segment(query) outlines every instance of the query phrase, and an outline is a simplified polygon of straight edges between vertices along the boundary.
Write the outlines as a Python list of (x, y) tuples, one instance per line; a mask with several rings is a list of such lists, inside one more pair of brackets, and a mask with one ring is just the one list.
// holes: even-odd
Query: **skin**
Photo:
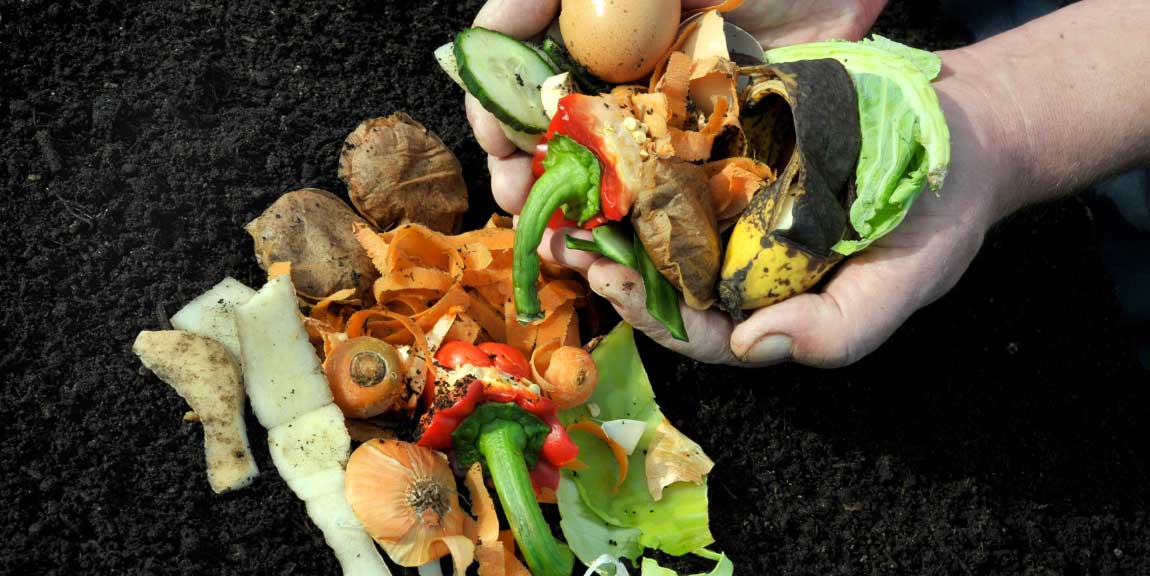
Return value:
[[(585, 274), (592, 290), (612, 303), (622, 318), (668, 348), (703, 362), (761, 367), (789, 360), (822, 368), (851, 364), (879, 347), (912, 313), (942, 296), (955, 285), (977, 253), (990, 226), (1021, 207), (1077, 191), (1105, 177), (1150, 162), (1150, 82), (1150, 45), (1143, 40), (1150, 25), (1150, 5), (1136, 0), (1085, 0), (1013, 30), (963, 49), (941, 52), (944, 70), (934, 85), (951, 131), (952, 160), (947, 181), (939, 195), (924, 194), (897, 229), (840, 266), (821, 294), (804, 294), (755, 312), (739, 325), (724, 313), (681, 308), (691, 342), (674, 341), (645, 311), (642, 285), (637, 273), (604, 258), (564, 248), (564, 229), (545, 236), (540, 254)], [(882, 9), (883, 1), (747, 1), (730, 18), (770, 45), (834, 38), (859, 39)], [(504, 139), (493, 119), (469, 98), (468, 115), (480, 143), (489, 153), (493, 192), (500, 206), (515, 214), (521, 208), (531, 183), (529, 161)], [(475, 23), (529, 38), (554, 17), (556, 3), (506, 0), (482, 9)]]

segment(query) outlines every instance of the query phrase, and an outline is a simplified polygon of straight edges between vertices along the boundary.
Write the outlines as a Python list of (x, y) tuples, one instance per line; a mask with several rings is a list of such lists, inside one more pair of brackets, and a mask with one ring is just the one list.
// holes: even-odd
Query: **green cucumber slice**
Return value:
[(460, 76), (468, 91), (490, 112), (512, 129), (528, 133), (540, 133), (545, 131), (550, 122), (541, 102), (540, 87), (545, 80), (556, 72), (534, 49), (520, 41), (500, 33), (481, 28), (471, 28), (457, 33), (453, 49)]

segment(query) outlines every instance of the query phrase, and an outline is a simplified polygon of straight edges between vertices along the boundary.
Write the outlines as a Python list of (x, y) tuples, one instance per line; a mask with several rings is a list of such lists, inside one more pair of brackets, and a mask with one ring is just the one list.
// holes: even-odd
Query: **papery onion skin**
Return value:
[(353, 452), (347, 464), (345, 487), (347, 500), (367, 531), (396, 564), (409, 567), (419, 566), (449, 553), (448, 540), (459, 553), (454, 559), (457, 564), (470, 565), (474, 549), (463, 544), (458, 538), (466, 539), (464, 532), (465, 514), (458, 502), (454, 475), (445, 457), (434, 451), (403, 441), (374, 439), (362, 445)]

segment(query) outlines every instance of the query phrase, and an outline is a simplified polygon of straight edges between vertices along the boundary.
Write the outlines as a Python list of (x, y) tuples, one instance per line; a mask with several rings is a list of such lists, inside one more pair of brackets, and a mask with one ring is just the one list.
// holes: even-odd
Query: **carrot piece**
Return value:
[(666, 95), (668, 102), (668, 109), (670, 113), (667, 121), (670, 126), (681, 127), (687, 118), (687, 100), (690, 78), (691, 61), (685, 53), (676, 51), (670, 55), (664, 76), (659, 82), (658, 91)]
[(617, 462), (619, 469), (619, 476), (611, 494), (616, 494), (625, 480), (628, 473), (629, 460), (625, 450), (605, 433), (600, 425), (585, 420), (568, 425), (566, 429), (569, 432), (584, 432), (593, 435), (606, 443), (611, 450)]
[(506, 342), (506, 329), (501, 313), (497, 311), (481, 296), (469, 293), (467, 312), (482, 328), (490, 339), (497, 342)]
[(269, 281), (277, 277), (284, 275), (290, 276), (291, 272), (291, 262), (287, 261), (283, 261), (270, 264), (267, 270), (268, 279)]
[(503, 544), (505, 551), (505, 559), (504, 572), (505, 576), (532, 576), (530, 572), (518, 558), (515, 554), (516, 545), (513, 534), (510, 530), (504, 530), (499, 533), (499, 540)]
[(448, 237), (449, 241), (456, 246), (461, 246), (472, 243), (478, 243), (484, 245), (490, 250), (494, 251), (501, 250), (512, 250), (514, 242), (514, 230), (507, 228), (486, 228), (467, 232), (454, 236)]
[(389, 251), (389, 244), (383, 240), (382, 236), (364, 224), (358, 222), (353, 224), (353, 235), (371, 259), (373, 264), (380, 273), (384, 273), (387, 261), (387, 255)]
[(445, 337), (445, 341), (461, 341), (474, 344), (478, 338), (481, 329), (480, 325), (466, 314), (459, 314)]
[(404, 368), (394, 347), (372, 337), (358, 337), (339, 344), (326, 357), (323, 367), (335, 403), (348, 418), (368, 418), (403, 406), (405, 388), (402, 376)]
[(541, 308), (545, 310), (553, 310), (567, 302), (576, 300), (582, 296), (582, 292), (578, 284), (569, 280), (553, 280), (548, 282), (538, 291), (538, 296), (541, 304)]
[(597, 386), (599, 377), (597, 366), (589, 353), (577, 346), (563, 345), (550, 354), (550, 360), (545, 370), (543, 382), (538, 383), (560, 409), (566, 409), (583, 404), (589, 399)]
[(670, 116), (666, 94), (655, 92), (657, 93), (639, 94), (632, 96), (632, 101), (634, 105), (640, 112), (639, 116), (641, 120), (648, 128), (648, 132), (652, 138), (660, 138), (667, 133), (667, 123)]
[(648, 92), (653, 93), (658, 92), (657, 87), (658, 83), (662, 80), (666, 68), (671, 57), (675, 52), (680, 51), (690, 36), (700, 26), (700, 20), (696, 20), (682, 27), (676, 40), (660, 58), (653, 71), (649, 81)]
[(702, 161), (709, 158), (715, 135), (699, 132), (687, 131), (671, 128), (669, 136), (671, 145), (674, 151), (674, 156), (683, 160), (693, 162)]
[(506, 343), (517, 349), (529, 358), (536, 345), (536, 341), (539, 329), (539, 322), (534, 322), (522, 326), (517, 320), (513, 301), (508, 300), (504, 307), (505, 328), (507, 339)]

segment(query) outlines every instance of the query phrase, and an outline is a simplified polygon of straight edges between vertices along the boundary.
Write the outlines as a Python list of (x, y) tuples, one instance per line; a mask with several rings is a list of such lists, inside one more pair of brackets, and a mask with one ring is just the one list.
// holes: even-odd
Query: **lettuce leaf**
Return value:
[[(642, 547), (655, 548), (672, 555), (680, 555), (700, 549), (714, 541), (709, 528), (707, 486), (703, 484), (679, 482), (666, 487), (660, 500), (655, 501), (648, 490), (645, 474), (646, 450), (658, 425), (665, 418), (656, 403), (654, 393), (635, 347), (633, 329), (625, 323), (621, 323), (600, 342), (592, 354), (600, 371), (600, 384), (588, 402), (598, 407), (597, 420), (631, 419), (645, 421), (646, 429), (629, 461), (629, 472), (618, 492), (612, 492), (618, 477), (618, 468), (613, 455), (604, 442), (585, 433), (574, 432), (570, 435), (580, 448), (579, 460), (588, 465), (586, 470), (564, 472), (576, 488), (585, 507), (609, 526), (637, 529), (640, 533), (639, 543)], [(591, 417), (588, 405), (583, 405), (561, 413), (560, 418), (566, 424)], [(586, 524), (573, 518), (568, 526), (588, 528)], [(568, 542), (580, 537), (564, 530)]]
[(643, 553), (643, 547), (638, 543), (641, 533), (639, 529), (613, 526), (605, 522), (584, 504), (578, 489), (572, 479), (566, 476), (561, 478), (556, 495), (561, 519), (560, 528), (570, 549), (583, 564), (590, 566), (604, 553), (614, 558), (626, 558), (633, 561)]
[(851, 75), (857, 89), (862, 143), (856, 177), (857, 198), (850, 208), (850, 219), (859, 239), (839, 242), (832, 249), (847, 256), (863, 249), (895, 228), (903, 219), (914, 201), (926, 186), (937, 192), (944, 182), (950, 160), (949, 131), (936, 94), (929, 83), (941, 71), (941, 59), (935, 54), (909, 47), (877, 35), (861, 42), (832, 41), (803, 44), (768, 50), (765, 56), (769, 64), (809, 59), (833, 58), (841, 62)]

